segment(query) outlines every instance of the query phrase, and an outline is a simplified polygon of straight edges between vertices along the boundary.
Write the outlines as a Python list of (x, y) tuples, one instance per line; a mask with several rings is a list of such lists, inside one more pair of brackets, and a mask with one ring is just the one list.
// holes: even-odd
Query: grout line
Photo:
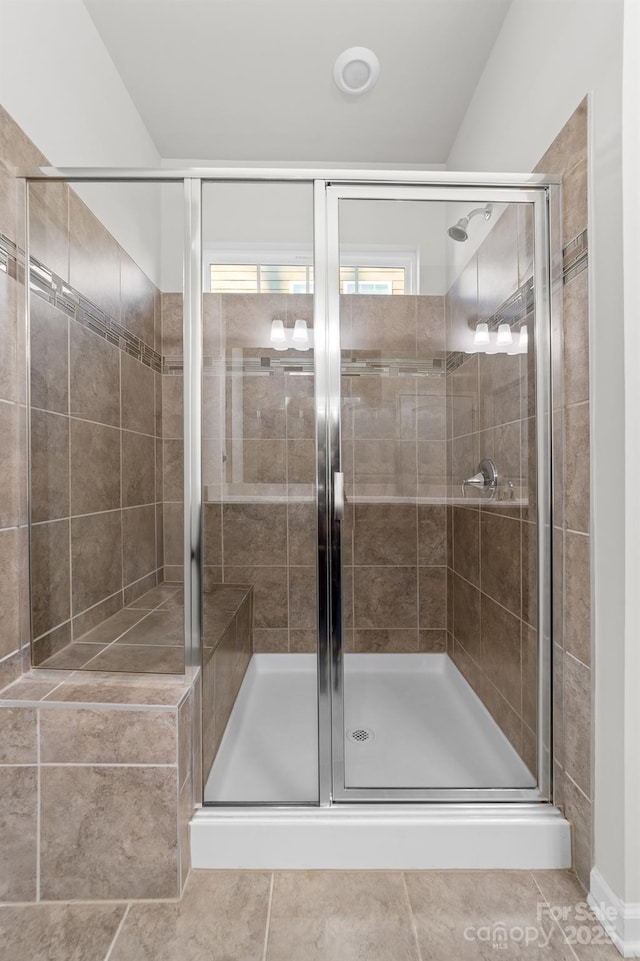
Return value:
[(577, 656), (567, 649), (563, 647), (562, 649), (565, 656), (572, 659), (574, 661), (579, 664), (586, 669), (590, 671), (592, 669), (590, 664), (587, 664), (578, 658)]
[[(122, 510), (124, 497), (123, 468), (123, 441), (122, 418), (122, 352), (119, 353), (118, 374), (119, 381), (118, 388), (119, 414), (119, 475), (120, 543), (121, 576), (120, 581), (120, 589), (122, 592), (122, 599), (123, 607), (125, 602), (124, 587), (125, 576), (124, 573), (124, 519)], [(155, 443), (154, 445), (154, 458), (155, 456)]]
[[(479, 586), (474, 584), (453, 568), (446, 568), (449, 570), (456, 576), (494, 603), (517, 620), (530, 627), (535, 629), (535, 625), (530, 624), (527, 620), (523, 618), (506, 607), (485, 591), (482, 590)], [(435, 565), (438, 566), (447, 566), (445, 565)]]
[[(456, 645), (460, 647), (466, 656), (481, 673), (489, 683), (494, 690), (507, 705), (516, 715), (521, 723), (524, 723), (520, 712), (509, 700), (506, 696), (495, 684), (490, 676), (486, 672), (482, 666), (472, 655), (456, 636), (452, 635)], [(470, 681), (468, 681), (462, 670), (454, 660), (454, 664), (471, 687), (475, 691)], [(493, 718), (492, 713), (481, 698), (483, 705)]]
[(33, 768), (38, 766), (37, 761), (30, 763), (4, 763), (0, 765), (0, 768), (4, 769), (9, 768), (21, 768), (19, 769)]
[[(421, 566), (419, 529), (420, 517), (419, 505), (417, 496), (419, 480), (419, 447), (418, 424), (418, 388), (417, 380), (414, 384), (415, 397), (414, 402), (416, 408), (415, 412), (414, 429), (416, 477), (415, 508), (416, 552), (416, 651), (420, 651), (421, 608), (420, 589), (420, 566)], [(417, 300), (416, 303), (416, 357), (418, 352), (417, 309)], [(446, 445), (445, 447), (445, 474), (446, 472)], [(446, 597), (445, 599), (445, 626), (446, 624)]]
[(35, 702), (37, 703), (41, 703), (43, 702), (45, 697), (47, 697), (52, 694), (61, 687), (64, 682), (64, 680), (60, 680), (52, 689), (51, 691), (48, 691), (46, 695), (42, 698), (40, 702)]
[[(52, 634), (67, 624), (71, 624), (72, 618), (70, 617), (59, 624), (56, 625), (46, 632), (32, 639), (32, 643), (35, 643)], [(72, 643), (71, 639), (68, 643)], [(65, 645), (66, 648), (69, 645)]]
[[(122, 768), (145, 769), (149, 768), (160, 769), (177, 769), (177, 763), (128, 763), (106, 762), (75, 762), (60, 761), (56, 762), (43, 762), (40, 767), (53, 768), (58, 768), (62, 767), (69, 768)], [(12, 765), (18, 767), (34, 766), (32, 765)]]
[(36, 901), (39, 902), (41, 897), (41, 748), (40, 725), (40, 710), (36, 710), (36, 717), (37, 757), (37, 775), (36, 834)]
[[(576, 961), (580, 961), (580, 960), (572, 944), (567, 938), (564, 930), (560, 924), (559, 920), (552, 914), (552, 920), (555, 926), (560, 930), (563, 943), (568, 947)], [(541, 887), (534, 872), (530, 871), (530, 875), (539, 892), (542, 899), (548, 908), (552, 908), (549, 901)]]
[[(286, 546), (287, 612), (287, 651), (291, 653), (291, 613), (290, 590), (290, 560), (289, 527), (289, 506), (288, 497), (285, 502)], [(289, 437), (288, 433), (289, 419), (289, 398), (286, 393), (288, 385), (286, 378), (284, 384), (284, 445), (285, 467), (285, 485), (287, 496), (289, 492)], [(287, 304), (285, 311), (289, 308)]]
[(104, 961), (109, 961), (113, 951), (114, 947), (123, 928), (131, 907), (131, 903), (127, 903), (124, 913), (105, 956)]
[(108, 601), (117, 596), (117, 594), (121, 592), (121, 588), (112, 594), (93, 604), (79, 612), (73, 617), (78, 617), (83, 615), (97, 608)]
[[(175, 712), (175, 756), (176, 762), (174, 766), (176, 774), (176, 817), (175, 826), (177, 842), (176, 849), (177, 875), (176, 879), (177, 883), (177, 896), (181, 899), (183, 891), (182, 871), (185, 854), (182, 843), (180, 793), (181, 795), (180, 772), (180, 707), (178, 706)], [(188, 831), (187, 830), (188, 844), (190, 840)]]
[(268, 904), (263, 950), (262, 957), (262, 961), (266, 961), (267, 957), (268, 945), (271, 919), (273, 896), (275, 874), (273, 871), (271, 874)]
[[(49, 710), (92, 710), (97, 712), (108, 711), (125, 711), (163, 713), (176, 713), (176, 704), (154, 704), (133, 702), (46, 700), (17, 700), (5, 697), (0, 697), (0, 707), (37, 709), (44, 706)], [(0, 767), (33, 767), (33, 764), (2, 764)], [(77, 682), (82, 686), (82, 680)], [(89, 681), (85, 683), (97, 683)]]
[[(153, 613), (157, 613), (165, 602), (163, 599), (155, 608), (149, 610), (129, 608), (123, 608), (120, 610), (140, 610), (142, 616), (133, 624), (111, 641), (106, 644), (101, 650), (91, 657), (79, 670), (92, 670), (88, 666), (90, 663), (110, 649), (128, 633), (138, 626)], [(181, 645), (159, 645), (165, 647), (176, 647)], [(130, 645), (143, 647), (150, 646), (159, 646), (157, 645)], [(165, 613), (171, 613), (170, 610)]]
[[(121, 430), (141, 436), (150, 437), (156, 436), (142, 431), (138, 431), (130, 428), (122, 428), (118, 425), (94, 420), (74, 414), (43, 408), (33, 405), (30, 409), (39, 413), (48, 414), (55, 417), (61, 417), (71, 421), (76, 421), (111, 430)], [(0, 403), (9, 403), (11, 402), (3, 401), (0, 397)]]
[(405, 872), (401, 872), (401, 876), (409, 913), (410, 923), (413, 934), (418, 961), (422, 961), (422, 957), (418, 935), (417, 924), (411, 905), (406, 878)]
[[(127, 510), (135, 510), (142, 507), (151, 507), (155, 506), (155, 501), (143, 504), (130, 506), (122, 508), (118, 507), (100, 511), (91, 511), (84, 514), (69, 515), (65, 517), (42, 521), (32, 523), (31, 527), (37, 527), (49, 524), (58, 523), (71, 520), (108, 514), (122, 513)], [(144, 575), (138, 580), (141, 580), (148, 575)], [(117, 590), (114, 594), (119, 592)]]
[[(125, 907), (129, 905), (141, 904), (145, 905), (166, 904), (175, 904), (179, 902), (180, 898), (154, 898), (140, 899), (132, 898), (127, 901), (121, 898), (111, 898), (109, 899), (87, 899), (61, 900), (50, 900), (44, 899), (39, 903), (42, 905), (66, 906), (89, 905), (101, 906), (108, 905), (121, 905)], [(31, 901), (8, 901), (0, 900), (0, 908), (28, 907), (33, 908), (35, 902)], [(251, 869), (238, 869), (243, 871)]]
[(592, 800), (577, 783), (574, 779), (568, 772), (566, 769), (566, 757), (565, 759), (565, 763), (563, 766), (563, 770), (564, 776), (570, 780), (573, 786), (591, 806)]
[(68, 545), (69, 555), (68, 559), (69, 581), (69, 614), (70, 628), (69, 635), (72, 642), (74, 638), (73, 611), (73, 562), (71, 513), (72, 489), (71, 426), (70, 422), (71, 412), (71, 325), (67, 319), (66, 324), (67, 358), (67, 410), (66, 414), (68, 429), (68, 506), (69, 513), (68, 526)]

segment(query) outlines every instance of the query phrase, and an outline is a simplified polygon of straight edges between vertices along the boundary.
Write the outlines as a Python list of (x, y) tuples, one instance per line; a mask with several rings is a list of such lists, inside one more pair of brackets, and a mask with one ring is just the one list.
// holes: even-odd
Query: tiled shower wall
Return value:
[[(587, 882), (591, 860), (590, 683), (589, 535), (588, 332), (587, 271), (577, 272), (565, 283), (564, 352), (555, 351), (564, 369), (563, 393), (556, 392), (555, 424), (558, 450), (563, 451), (556, 480), (554, 581), (562, 596), (556, 597), (555, 654), (556, 683), (555, 687), (556, 791), (574, 825), (575, 863), (582, 879)], [(23, 288), (12, 275), (0, 270), (0, 331), (5, 349), (0, 356), (0, 431), (4, 452), (0, 472), (0, 617), (3, 627), (0, 637), (0, 683), (5, 684), (20, 672), (20, 629), (26, 643), (24, 601), (28, 596), (24, 550), (26, 477), (20, 447), (25, 434), (24, 384), (21, 380), (24, 333), (21, 326)], [(582, 105), (541, 161), (540, 170), (564, 174), (564, 242), (565, 248), (586, 229), (586, 105)], [(12, 240), (16, 239), (18, 210), (17, 188), (12, 169), (47, 162), (4, 111), (0, 111), (0, 231)], [(170, 509), (165, 513), (163, 531), (174, 552), (167, 553), (165, 573), (174, 573), (181, 562), (181, 511)], [(209, 524), (217, 533), (207, 572), (211, 580), (222, 579), (225, 570), (214, 545), (223, 545), (221, 504), (214, 501)], [(260, 642), (268, 649), (296, 649), (297, 638), (288, 627), (261, 627)], [(2, 798), (31, 798), (30, 771), (11, 767), (12, 784), (2, 783)], [(163, 414), (178, 417), (179, 377), (163, 376)], [(55, 250), (56, 218), (52, 213), (42, 224), (43, 249)], [(278, 609), (289, 602), (289, 565), (280, 564)], [(170, 330), (177, 330), (176, 305), (161, 305), (167, 343)], [(254, 446), (256, 462), (270, 477), (270, 443)], [(299, 526), (303, 554), (290, 556), (310, 557), (309, 540), (315, 534), (307, 518)], [(288, 507), (286, 529), (287, 553), (293, 541)], [(305, 390), (295, 418), (299, 420), (310, 397)], [(166, 430), (166, 440), (177, 440), (175, 423)], [(264, 598), (268, 595), (269, 561), (265, 565)], [(209, 373), (213, 387), (211, 404), (216, 404), (215, 373)], [(263, 320), (270, 322), (274, 313), (266, 309)], [(171, 355), (174, 351), (163, 344), (162, 352)], [(445, 526), (436, 520), (440, 537)], [(210, 481), (214, 486), (217, 475), (214, 468)], [(448, 527), (455, 538), (455, 520)], [(20, 763), (9, 755), (9, 765)], [(299, 312), (292, 304), (292, 319)], [(179, 501), (167, 500), (167, 508)], [(455, 549), (450, 562), (455, 566)]]
[[(534, 554), (532, 513), (535, 508), (532, 370), (516, 358), (480, 356), (469, 359), (448, 379), (449, 482), (456, 485), (481, 456), (490, 455), (529, 499), (520, 519), (507, 502), (480, 510), (453, 504), (449, 514), (449, 628), (453, 657), (515, 745), (520, 735), (524, 760), (532, 758), (535, 705), (529, 694), (535, 690)], [(553, 513), (553, 667), (554, 797), (573, 825), (574, 867), (587, 888), (592, 864), (592, 718), (591, 675), (589, 415), (588, 193), (587, 140), (588, 106), (584, 100), (538, 164), (536, 171), (563, 176), (562, 233), (564, 288), (553, 292), (557, 307), (562, 299), (562, 328), (552, 329), (553, 371), (554, 492)], [(449, 293), (447, 323), (453, 324), (460, 309), (465, 322), (482, 312), (481, 296), (469, 306), (467, 290), (482, 291), (482, 275), (491, 263), (491, 247), (483, 246), (468, 269), (477, 272), (470, 285), (462, 280)], [(501, 263), (510, 263), (498, 231), (516, 238), (517, 265), (511, 257), (511, 286), (522, 283), (530, 269), (528, 231), (520, 221), (517, 232), (503, 216), (496, 226), (496, 251), (502, 246)], [(520, 651), (515, 620), (520, 605)], [(521, 441), (518, 473), (518, 432)], [(510, 412), (520, 409), (517, 422)]]
[[(21, 669), (20, 645), (28, 643), (28, 571), (25, 563), (26, 543), (26, 476), (24, 453), (26, 414), (25, 403), (26, 395), (23, 358), (25, 347), (24, 331), (17, 318), (24, 315), (24, 285), (17, 280), (16, 271), (0, 271), (0, 337), (4, 348), (0, 352), (0, 441), (2, 452), (0, 464), (0, 629), (0, 686), (19, 676)], [(23, 228), (19, 219), (20, 197), (14, 174), (14, 168), (22, 165), (36, 165), (44, 162), (44, 158), (4, 110), (0, 107), (0, 233), (14, 242)], [(26, 776), (18, 773), (16, 780), (26, 782)]]
[[(444, 354), (444, 298), (345, 296), (342, 301), (345, 406), (343, 417), (347, 511), (345, 530), (345, 620), (347, 649), (358, 651), (444, 650), (446, 621), (445, 400), (443, 367), (433, 370), (432, 360)], [(254, 649), (261, 652), (314, 651), (316, 646), (315, 406), (311, 356), (289, 351), (285, 355), (268, 348), (271, 320), (280, 316), (290, 328), (298, 317), (312, 326), (312, 296), (297, 295), (204, 295), (203, 463), (205, 544), (205, 590), (214, 583), (251, 584), (254, 589)], [(174, 502), (166, 502), (168, 467), (174, 458), (167, 453), (165, 439), (165, 563), (179, 563), (181, 555), (181, 491), (176, 483)], [(171, 393), (162, 391), (178, 411), (182, 377), (172, 375)], [(179, 309), (179, 295), (163, 295), (163, 319)], [(166, 408), (163, 412), (165, 438), (169, 429)], [(417, 507), (418, 493), (426, 502)]]
[(446, 527), (444, 325), (444, 299), (436, 296), (346, 296), (341, 303), (342, 375), (342, 445), (347, 511), (343, 531), (343, 604), (346, 649), (358, 652), (444, 652), (446, 645)]
[(554, 743), (556, 799), (573, 825), (574, 864), (581, 881), (588, 888), (592, 859), (592, 715), (590, 558), (589, 313), (588, 289), (589, 281), (587, 234), (588, 214), (588, 167), (587, 160), (588, 102), (583, 101), (538, 164), (539, 172), (561, 174), (563, 188), (562, 243), (564, 253), (563, 328), (554, 332), (554, 405), (553, 422), (556, 456), (554, 515)]
[[(449, 565), (449, 653), (531, 771), (536, 772), (537, 647), (535, 559), (536, 554), (534, 326), (528, 318), (529, 348), (528, 355), (465, 354), (447, 379), (448, 447), (448, 475), (450, 490), (448, 561)], [(448, 341), (455, 343), (458, 330), (488, 320), (532, 275), (532, 219), (529, 207), (507, 207), (450, 289), (446, 299)], [(483, 458), (491, 458), (496, 464), (500, 484), (494, 501), (474, 498), (472, 488), (462, 495), (462, 480), (473, 475)]]
[[(30, 666), (28, 607), (26, 429), (24, 270), (19, 256), (0, 270), (0, 572), (0, 770), (0, 896), (6, 901), (71, 898), (176, 897), (189, 869), (188, 822), (195, 798), (201, 798), (200, 743), (191, 744), (193, 697), (200, 689), (185, 683), (124, 682), (115, 675), (96, 681), (60, 683), (66, 676), (56, 671), (56, 679), (23, 677), (7, 692), (5, 688)], [(160, 433), (155, 421), (158, 410), (158, 381), (149, 381), (127, 353), (105, 353), (106, 340), (33, 295), (34, 413), (37, 468), (33, 494), (34, 510), (51, 510), (57, 519), (37, 521), (36, 526), (70, 528), (69, 509), (81, 497), (79, 520), (116, 516), (132, 524), (147, 497), (99, 513), (95, 498), (109, 498), (128, 475), (119, 456), (130, 432), (142, 447), (148, 437), (154, 444)], [(157, 333), (156, 296), (146, 279), (68, 190), (49, 185), (38, 189), (31, 207), (31, 242), (34, 255), (62, 278), (72, 265), (71, 283), (114, 318), (125, 320), (132, 344), (140, 339), (153, 346)], [(48, 163), (4, 110), (0, 109), (0, 233), (8, 250), (24, 235), (18, 212), (24, 208), (14, 170)], [(51, 599), (64, 600), (54, 589), (58, 579), (69, 587), (69, 552), (61, 542), (59, 554), (39, 555), (42, 575), (52, 586)], [(90, 590), (101, 560), (89, 561), (80, 581), (81, 590)], [(85, 458), (72, 459), (74, 431), (85, 431)], [(135, 571), (118, 584), (117, 594), (135, 592)], [(119, 435), (117, 450), (110, 459), (106, 430)], [(79, 485), (64, 468), (64, 453), (71, 457)], [(146, 554), (152, 573), (159, 565), (155, 552)], [(119, 572), (126, 568), (115, 551), (111, 559)], [(148, 818), (148, 797), (154, 796), (154, 818)], [(143, 480), (154, 470), (145, 462), (140, 471)], [(92, 283), (91, 259), (100, 282), (99, 288)], [(146, 527), (136, 527), (143, 549)], [(76, 230), (70, 240), (69, 222)], [(96, 553), (107, 545), (95, 544)]]
[[(58, 292), (67, 283), (105, 314), (97, 319), (79, 309), (70, 317), (58, 296), (46, 300), (34, 292), (31, 299), (31, 490), (34, 659), (39, 662), (83, 634), (156, 584), (163, 567), (162, 542), (157, 536), (162, 514), (162, 474), (156, 470), (156, 448), (161, 442), (159, 353), (155, 355), (155, 371), (151, 359), (160, 347), (160, 297), (154, 285), (66, 184), (46, 183), (31, 186), (30, 254), (52, 271)], [(104, 324), (118, 325), (131, 335), (131, 353), (121, 337), (109, 337)], [(140, 350), (151, 360), (143, 364)]]

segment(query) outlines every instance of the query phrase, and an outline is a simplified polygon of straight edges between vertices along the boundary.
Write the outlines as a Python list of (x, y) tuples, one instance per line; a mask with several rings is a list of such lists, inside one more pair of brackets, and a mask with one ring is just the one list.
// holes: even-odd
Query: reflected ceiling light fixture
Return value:
[(520, 353), (526, 354), (528, 351), (528, 329), (525, 323), (520, 329), (518, 347)]
[(280, 351), (284, 351), (292, 348), (299, 351), (306, 351), (310, 349), (312, 343), (311, 338), (313, 331), (309, 331), (306, 320), (301, 319), (297, 319), (293, 329), (285, 327), (284, 323), (281, 318), (276, 318), (271, 321), (270, 336), (270, 344), (273, 349)]
[(485, 321), (477, 324), (474, 335), (473, 342), (474, 347), (485, 347), (490, 344), (490, 340), (488, 324)]
[(286, 350), (286, 335), (284, 325), (282, 319), (272, 319), (270, 335), (270, 341), (275, 350)]
[(498, 328), (497, 337), (497, 343), (498, 347), (507, 347), (512, 344), (513, 340), (511, 329), (509, 323), (501, 323)]
[(483, 207), (479, 207), (474, 209), (466, 216), (459, 219), (456, 224), (448, 228), (448, 234), (450, 238), (458, 242), (465, 242), (468, 238), (468, 227), (470, 219), (477, 215), (482, 214), (486, 222), (492, 217), (493, 204), (487, 204)]
[(340, 54), (334, 65), (334, 80), (337, 86), (342, 92), (353, 96), (363, 94), (372, 88), (377, 81), (380, 73), (380, 64), (378, 58), (369, 48), (361, 47), (352, 47)]
[(292, 335), (293, 346), (299, 350), (309, 350), (309, 338), (306, 321), (303, 319), (296, 319)]

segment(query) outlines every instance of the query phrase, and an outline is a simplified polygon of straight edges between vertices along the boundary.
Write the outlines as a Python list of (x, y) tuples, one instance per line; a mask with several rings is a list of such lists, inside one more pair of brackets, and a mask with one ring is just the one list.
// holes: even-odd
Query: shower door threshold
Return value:
[(394, 870), (431, 869), (558, 869), (571, 867), (571, 845), (570, 826), (558, 809), (549, 804), (483, 804), (379, 805), (341, 804), (325, 807), (267, 808), (216, 807), (198, 809), (191, 821), (190, 830), (192, 867), (207, 869), (389, 869)]

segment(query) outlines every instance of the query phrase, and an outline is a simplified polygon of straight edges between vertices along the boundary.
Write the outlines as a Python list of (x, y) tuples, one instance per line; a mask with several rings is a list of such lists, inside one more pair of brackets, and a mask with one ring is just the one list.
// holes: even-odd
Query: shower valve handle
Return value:
[(489, 458), (484, 458), (478, 466), (477, 473), (462, 481), (462, 496), (466, 497), (466, 488), (471, 487), (483, 492), (483, 495), (489, 494), (489, 499), (493, 499), (497, 491), (498, 483), (498, 474), (495, 463)]
[(344, 474), (341, 472), (334, 472), (333, 478), (334, 496), (334, 516), (336, 520), (343, 520), (344, 516)]

